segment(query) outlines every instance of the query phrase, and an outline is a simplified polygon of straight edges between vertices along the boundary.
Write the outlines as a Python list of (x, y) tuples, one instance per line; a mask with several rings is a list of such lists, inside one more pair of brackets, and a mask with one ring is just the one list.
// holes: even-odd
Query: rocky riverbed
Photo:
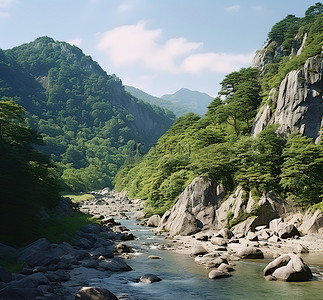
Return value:
[(17, 258), (20, 262), (24, 262), (25, 266), (21, 272), (12, 274), (0, 266), (0, 299), (54, 299), (88, 299), (87, 296), (104, 295), (105, 299), (118, 299), (112, 295), (108, 296), (108, 292), (101, 288), (86, 289), (90, 284), (89, 280), (93, 278), (108, 278), (113, 272), (124, 272), (132, 270), (122, 257), (133, 251), (125, 242), (135, 238), (132, 233), (112, 217), (126, 218), (125, 213), (130, 211), (140, 214), (143, 208), (143, 203), (139, 200), (132, 200), (122, 195), (116, 195), (108, 189), (92, 193), (96, 198), (80, 203), (78, 209), (96, 217), (101, 221), (101, 225), (97, 224), (91, 224), (84, 226), (79, 230), (70, 243), (51, 244), (47, 239), (42, 238), (21, 249), (16, 249), (0, 243), (0, 255)]
[[(133, 270), (127, 262), (127, 258), (133, 258), (135, 249), (128, 245), (136, 237), (116, 220), (127, 219), (130, 212), (132, 217), (143, 219), (143, 201), (136, 199), (130, 199), (123, 194), (116, 194), (108, 189), (96, 192), (92, 192), (95, 198), (79, 203), (78, 209), (99, 219), (102, 224), (91, 224), (81, 228), (70, 243), (52, 244), (43, 238), (22, 249), (16, 249), (0, 244), (0, 255), (13, 255), (25, 263), (26, 267), (18, 274), (12, 274), (0, 267), (0, 299), (93, 299), (94, 295), (104, 295), (105, 299), (117, 299), (105, 289), (96, 287), (88, 288), (92, 283), (93, 278), (100, 280), (106, 280), (116, 272), (125, 272)], [(162, 250), (170, 250), (185, 255), (190, 255), (196, 264), (204, 267), (209, 270), (209, 279), (217, 279), (234, 275), (235, 266), (238, 260), (247, 259), (277, 258), (281, 255), (294, 252), (306, 257), (307, 253), (321, 253), (323, 248), (323, 234), (301, 234), (296, 227), (298, 220), (297, 215), (291, 215), (288, 219), (277, 218), (272, 220), (268, 226), (259, 226), (245, 234), (234, 233), (225, 228), (218, 230), (201, 230), (191, 235), (173, 235), (160, 229), (162, 220), (159, 216), (154, 216), (141, 222), (146, 225), (151, 226), (156, 235), (160, 235), (164, 242), (154, 246)], [(141, 274), (143, 282), (155, 278), (156, 274)], [(131, 299), (131, 295), (123, 293), (118, 299)], [(314, 277), (321, 280), (322, 274), (315, 272)], [(158, 259), (158, 256), (151, 256), (150, 259)], [(140, 281), (140, 275), (136, 280)], [(91, 298), (86, 298), (89, 294)]]

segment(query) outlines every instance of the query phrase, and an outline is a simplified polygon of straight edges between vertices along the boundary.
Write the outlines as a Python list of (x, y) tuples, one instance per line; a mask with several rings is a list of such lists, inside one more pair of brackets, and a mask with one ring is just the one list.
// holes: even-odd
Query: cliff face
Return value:
[(277, 97), (277, 104), (274, 113), (268, 104), (264, 105), (259, 111), (255, 119), (251, 135), (255, 136), (268, 125), (273, 124), (280, 124), (277, 133), (284, 136), (297, 130), (303, 134), (318, 141), (322, 133), (320, 130), (322, 124), (323, 106), (322, 96), (323, 82), (322, 78), (323, 74), (323, 55), (321, 54), (306, 60), (304, 67), (298, 70), (294, 70), (288, 73), (281, 83), (278, 91), (274, 89), (269, 94), (270, 102)]

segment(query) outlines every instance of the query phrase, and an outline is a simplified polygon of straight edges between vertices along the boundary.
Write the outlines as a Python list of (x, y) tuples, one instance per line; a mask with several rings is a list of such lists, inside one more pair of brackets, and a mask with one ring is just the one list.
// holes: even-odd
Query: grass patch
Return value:
[(81, 201), (94, 199), (95, 197), (91, 194), (71, 194), (69, 195), (63, 195), (63, 197), (67, 197), (70, 198), (73, 203), (81, 202)]
[(323, 211), (323, 201), (320, 202), (312, 206), (311, 205), (311, 209), (310, 207), (312, 213), (314, 213), (318, 208), (322, 213)]
[(48, 239), (52, 243), (59, 243), (65, 241), (69, 242), (73, 237), (78, 230), (84, 225), (95, 222), (97, 220), (90, 216), (77, 211), (75, 211), (72, 217), (68, 216), (58, 219), (52, 218), (43, 222), (43, 226), (40, 228), (38, 233), (39, 237), (44, 237)]
[(0, 266), (1, 266), (6, 269), (13, 273), (17, 273), (20, 272), (23, 268), (25, 263), (17, 261), (15, 257), (7, 255), (0, 257)]

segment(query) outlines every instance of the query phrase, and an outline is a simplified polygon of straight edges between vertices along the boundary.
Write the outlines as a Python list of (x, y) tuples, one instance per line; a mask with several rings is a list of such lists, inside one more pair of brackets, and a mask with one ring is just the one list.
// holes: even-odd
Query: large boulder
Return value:
[(148, 219), (147, 226), (152, 227), (158, 227), (161, 220), (161, 219), (160, 215), (156, 215), (158, 214), (154, 215), (153, 215)]
[(28, 245), (20, 250), (18, 256), (18, 260), (25, 262), (28, 266), (32, 267), (39, 266), (46, 266), (51, 264), (55, 264), (59, 262), (61, 256), (68, 253), (64, 248), (53, 245), (51, 245), (49, 241), (45, 238), (41, 238), (36, 241)]
[(302, 225), (299, 228), (299, 230), (303, 232), (304, 234), (311, 233), (323, 233), (323, 214), (320, 210), (316, 210), (313, 214), (309, 209), (305, 214), (304, 216)]
[(82, 287), (77, 293), (75, 297), (75, 300), (118, 300), (118, 299), (113, 293), (106, 289), (101, 287)]
[(283, 228), (285, 229), (280, 230), (279, 233), (280, 238), (285, 239), (290, 238), (296, 236), (300, 236), (300, 234), (296, 227), (293, 225), (288, 225)]
[(167, 220), (164, 225), (164, 227), (172, 236), (177, 235), (187, 235), (195, 233), (201, 229), (208, 229), (214, 227), (214, 221), (216, 213), (216, 209), (221, 198), (222, 191), (222, 187), (213, 180), (207, 177), (197, 177), (190, 183), (179, 197), (171, 210)]
[(264, 257), (263, 253), (260, 249), (253, 246), (248, 246), (241, 249), (237, 252), (237, 256), (244, 259), (263, 259)]
[(264, 274), (267, 279), (271, 280), (292, 281), (306, 281), (312, 279), (312, 273), (310, 269), (303, 261), (299, 256), (294, 253), (290, 253), (288, 254), (284, 254), (277, 258), (269, 264), (268, 264), (264, 270)]

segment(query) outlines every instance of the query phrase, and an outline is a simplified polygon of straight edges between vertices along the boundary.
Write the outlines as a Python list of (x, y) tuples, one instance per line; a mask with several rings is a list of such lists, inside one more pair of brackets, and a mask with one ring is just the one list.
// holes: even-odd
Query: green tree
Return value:
[(290, 193), (295, 200), (305, 205), (314, 204), (320, 202), (323, 195), (322, 177), (323, 163), (323, 144), (321, 143), (315, 145), (311, 139), (297, 134), (295, 134), (290, 136), (287, 142), (286, 147), (283, 152), (284, 162), (282, 166), (281, 181), (280, 183), (286, 192)]
[(0, 214), (0, 237), (2, 241), (17, 245), (32, 240), (37, 227), (40, 223), (39, 215), (42, 207), (53, 208), (59, 199), (59, 187), (57, 181), (55, 170), (48, 157), (34, 149), (34, 146), (41, 143), (41, 139), (27, 124), (24, 114), (25, 110), (10, 99), (5, 99), (0, 101), (0, 183), (1, 189)]

